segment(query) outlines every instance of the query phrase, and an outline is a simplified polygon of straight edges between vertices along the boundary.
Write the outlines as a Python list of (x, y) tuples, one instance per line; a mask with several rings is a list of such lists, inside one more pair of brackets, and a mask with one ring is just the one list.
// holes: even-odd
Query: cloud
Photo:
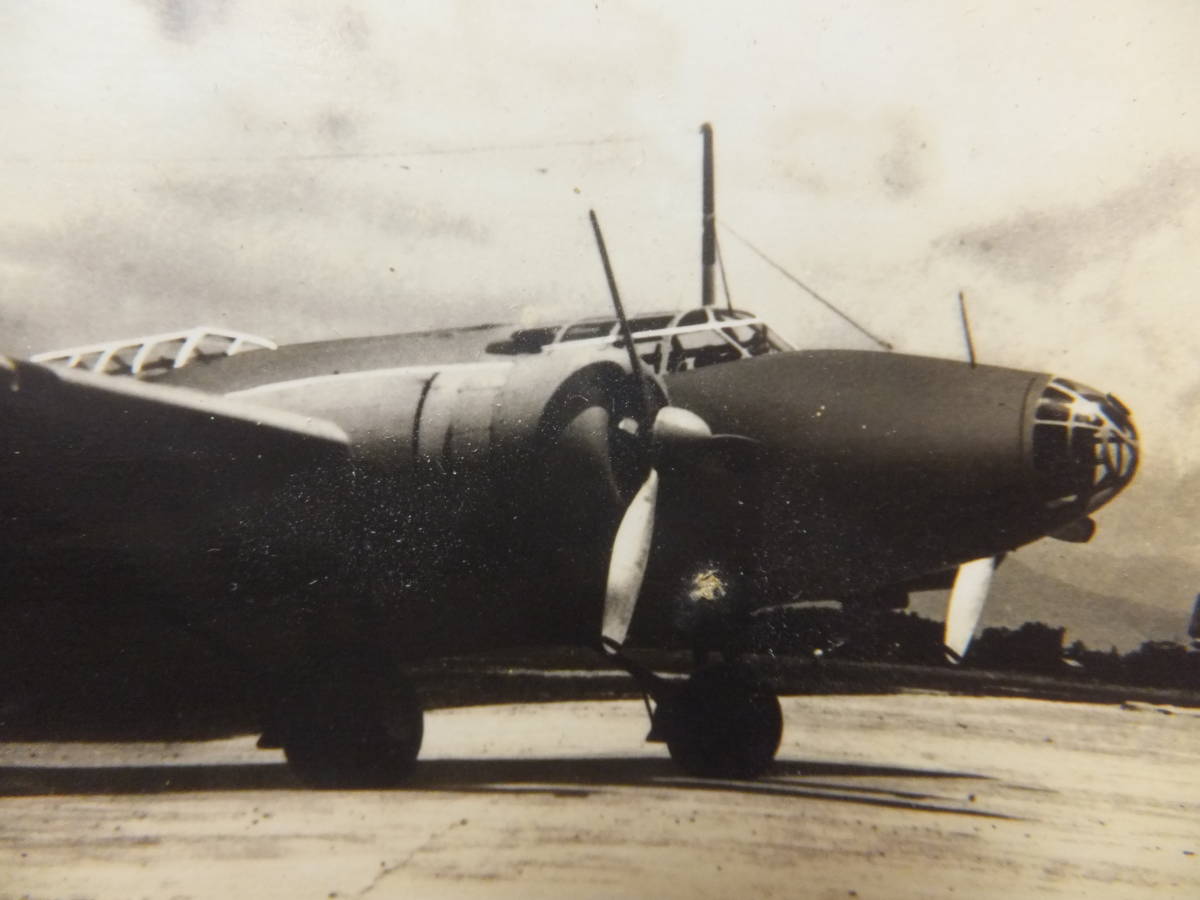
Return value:
[(155, 15), (161, 33), (170, 40), (182, 43), (190, 43), (197, 39), (208, 27), (223, 21), (229, 6), (229, 0), (143, 0), (144, 5), (148, 6)]
[(897, 117), (891, 129), (892, 145), (879, 157), (879, 170), (885, 191), (894, 198), (905, 198), (919, 191), (926, 184), (930, 162), (929, 143), (915, 117)]
[(350, 6), (345, 6), (340, 10), (338, 32), (350, 49), (360, 52), (368, 50), (371, 46), (373, 31), (372, 27), (365, 13), (360, 9)]
[(486, 243), (491, 236), (486, 226), (471, 217), (437, 206), (425, 196), (403, 190), (332, 179), (320, 169), (285, 169), (267, 176), (232, 175), (170, 179), (150, 188), (154, 197), (197, 221), (193, 224), (202, 229), (222, 229), (264, 220), (276, 221), (278, 227), (299, 229), (352, 227), (363, 228), (382, 234), (426, 238), (451, 238), (476, 243)]
[(342, 147), (359, 132), (359, 128), (354, 117), (346, 111), (335, 109), (327, 109), (318, 115), (317, 122), (317, 133), (335, 147)]
[(1142, 178), (1089, 204), (1063, 205), (1056, 208), (1026, 211), (992, 224), (953, 233), (935, 242), (935, 250), (948, 250), (999, 271), (1006, 277), (1059, 288), (1095, 263), (1127, 254), (1131, 245), (1163, 229), (1179, 224), (1185, 210), (1200, 197), (1200, 165), (1191, 160), (1167, 159), (1150, 168)]
[[(384, 188), (300, 166), (261, 176), (237, 175), (177, 177), (156, 183), (43, 226), (11, 225), (0, 229), (0, 310), (4, 310), (5, 350), (21, 353), (133, 334), (154, 332), (206, 322), (258, 332), (283, 341), (330, 336), (330, 332), (363, 333), (405, 329), (410, 323), (397, 319), (402, 297), (437, 298), (461, 291), (464, 278), (431, 283), (430, 261), (489, 254), (490, 229), (469, 215), (399, 187)], [(479, 314), (469, 301), (453, 311), (452, 322)], [(36, 308), (36, 316), (15, 313)]]

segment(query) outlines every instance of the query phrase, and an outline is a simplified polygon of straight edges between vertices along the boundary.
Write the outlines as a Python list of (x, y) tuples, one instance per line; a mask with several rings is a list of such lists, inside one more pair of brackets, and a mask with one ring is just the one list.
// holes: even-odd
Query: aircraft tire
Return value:
[(326, 680), (308, 680), (303, 698), (289, 705), (281, 743), (290, 768), (304, 784), (319, 788), (375, 788), (396, 786), (404, 781), (414, 770), (423, 737), (423, 711), (412, 685), (397, 675), (388, 677), (376, 668), (355, 665), (325, 670)]
[(662, 709), (664, 732), (671, 757), (687, 774), (708, 778), (752, 778), (762, 774), (771, 766), (782, 737), (782, 712), (776, 694), (744, 665), (726, 663), (698, 671), (691, 676), (678, 695), (665, 701)]

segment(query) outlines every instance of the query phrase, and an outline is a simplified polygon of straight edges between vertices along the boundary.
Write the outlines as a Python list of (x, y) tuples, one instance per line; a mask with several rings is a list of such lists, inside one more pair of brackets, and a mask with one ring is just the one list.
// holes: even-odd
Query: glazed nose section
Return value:
[(1138, 437), (1128, 408), (1115, 397), (1057, 376), (1048, 383), (1038, 400), (1034, 416), (1032, 446), (1034, 467), (1044, 479), (1047, 509), (1076, 508), (1088, 514), (1109, 501), (1133, 479), (1138, 463)]

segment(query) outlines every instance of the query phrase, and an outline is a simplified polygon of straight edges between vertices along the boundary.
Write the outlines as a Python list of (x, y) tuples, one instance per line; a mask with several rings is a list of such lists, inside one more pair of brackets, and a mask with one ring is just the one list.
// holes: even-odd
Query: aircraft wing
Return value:
[(55, 596), (83, 593), (80, 583), (72, 584), (65, 571), (88, 580), (115, 567), (136, 570), (181, 568), (177, 579), (193, 577), (201, 560), (172, 558), (184, 546), (193, 554), (219, 555), (224, 549), (221, 544), (264, 496), (344, 468), (349, 454), (348, 437), (336, 424), (320, 419), (267, 409), (213, 395), (117, 377), (49, 367), (0, 357), (0, 491), (7, 534), (0, 556), (7, 564), (9, 597), (26, 596), (30, 589)]

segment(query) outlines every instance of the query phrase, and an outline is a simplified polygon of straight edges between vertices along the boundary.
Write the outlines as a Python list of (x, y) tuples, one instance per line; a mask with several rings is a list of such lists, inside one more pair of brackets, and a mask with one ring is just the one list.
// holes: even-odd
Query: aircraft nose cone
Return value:
[(1138, 436), (1129, 411), (1116, 397), (1057, 376), (1044, 389), (1037, 403), (1034, 417), (1032, 447), (1034, 467), (1044, 479), (1046, 503), (1049, 509), (1072, 507), (1090, 513), (1109, 501), (1133, 479), (1138, 463)]

